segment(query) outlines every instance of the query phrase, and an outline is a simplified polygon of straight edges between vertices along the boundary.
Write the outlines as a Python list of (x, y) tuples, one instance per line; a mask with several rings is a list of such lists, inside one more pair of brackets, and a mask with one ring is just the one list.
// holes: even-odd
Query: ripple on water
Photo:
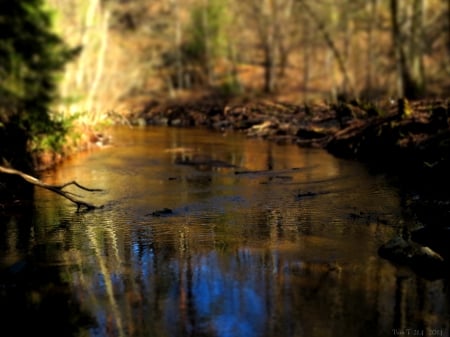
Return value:
[[(369, 174), (363, 166), (331, 157), (325, 152), (271, 144), (239, 135), (219, 136), (203, 130), (150, 128), (135, 130), (118, 130), (114, 146), (60, 167), (53, 177), (55, 184), (74, 179), (83, 184), (107, 189), (105, 194), (86, 197), (105, 204), (105, 208), (86, 213), (77, 213), (71, 203), (46, 191), (36, 191), (37, 199), (33, 240), (39, 241), (39, 254), (66, 258), (68, 268), (63, 273), (74, 296), (98, 323), (100, 332), (127, 335), (124, 327), (133, 328), (136, 336), (161, 335), (181, 336), (185, 333), (224, 336), (236, 333), (236, 337), (262, 335), (277, 337), (282, 335), (311, 336), (325, 335), (344, 336), (358, 335), (381, 336), (390, 334), (395, 317), (402, 317), (404, 326), (417, 326), (412, 310), (428, 313), (420, 319), (420, 326), (430, 326), (431, 322), (441, 323), (449, 312), (444, 291), (433, 288), (440, 296), (433, 297), (433, 302), (426, 300), (428, 284), (411, 276), (398, 276), (395, 268), (377, 256), (378, 245), (392, 236), (402, 218), (397, 192), (382, 177)], [(233, 169), (216, 169), (175, 164), (177, 156), (192, 149), (206, 157), (235, 165), (241, 170), (267, 172), (263, 174), (234, 174)], [(151, 216), (152, 212), (167, 208), (173, 211), (168, 214)], [(397, 305), (392, 305), (399, 293), (401, 297)], [(304, 167), (314, 167), (307, 170), (292, 170)], [(52, 261), (41, 258), (40, 264)], [(332, 331), (319, 328), (333, 326)]]

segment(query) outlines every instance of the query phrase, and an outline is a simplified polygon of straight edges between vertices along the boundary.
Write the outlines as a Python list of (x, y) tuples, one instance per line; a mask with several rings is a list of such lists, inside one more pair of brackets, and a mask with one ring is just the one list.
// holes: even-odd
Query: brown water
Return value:
[[(371, 175), (359, 164), (334, 158), (323, 151), (276, 145), (235, 134), (223, 135), (197, 129), (154, 128), (142, 129), (117, 128), (112, 130), (113, 146), (78, 156), (42, 178), (51, 184), (75, 180), (86, 186), (106, 189), (100, 193), (79, 192), (88, 201), (105, 207), (88, 213), (75, 213), (76, 207), (68, 201), (45, 190), (36, 190), (35, 212), (1, 219), (1, 306), (9, 313), (1, 315), (0, 336), (22, 336), (41, 333), (47, 336), (269, 336), (274, 337), (303, 336), (395, 336), (400, 335), (449, 336), (449, 298), (447, 286), (442, 280), (427, 281), (378, 257), (377, 248), (396, 234), (404, 222), (397, 193), (382, 176)], [(156, 216), (152, 213), (166, 208), (173, 212)], [(12, 323), (15, 316), (21, 324)]]

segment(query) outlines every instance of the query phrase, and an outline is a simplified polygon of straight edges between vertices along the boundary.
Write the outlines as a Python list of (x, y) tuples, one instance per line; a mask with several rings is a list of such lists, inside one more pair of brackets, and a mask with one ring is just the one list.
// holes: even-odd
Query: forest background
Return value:
[[(3, 30), (3, 34), (0, 101), (1, 156), (3, 161), (10, 162), (5, 145), (10, 143), (6, 126), (16, 116), (18, 129), (26, 133), (20, 144), (29, 152), (64, 151), (64, 147), (77, 146), (88, 133), (82, 131), (68, 140), (64, 135), (71, 125), (91, 127), (138, 111), (151, 101), (198, 99), (204, 96), (266, 98), (296, 104), (305, 104), (349, 98), (373, 101), (402, 97), (411, 99), (428, 98), (447, 98), (450, 85), (450, 0), (245, 0), (30, 0), (22, 0), (12, 7), (6, 0), (1, 0), (2, 24), (16, 29)], [(35, 77), (25, 76), (24, 58), (14, 58), (14, 45), (3, 42), (20, 40), (32, 42), (35, 48), (27, 48), (29, 64), (34, 64), (33, 74), (42, 73), (46, 80), (39, 82)], [(24, 127), (22, 122), (28, 108), (36, 111), (35, 118)], [(36, 57), (51, 60), (37, 65)], [(28, 165), (16, 161), (13, 166), (20, 168)], [(6, 7), (19, 9), (14, 13), (6, 11)], [(42, 31), (48, 31), (47, 39), (42, 37)], [(30, 27), (42, 27), (35, 32)]]
[(61, 84), (61, 95), (72, 100), (60, 106), (59, 110), (69, 113), (86, 111), (88, 119), (96, 121), (108, 110), (120, 111), (134, 107), (129, 104), (140, 100), (173, 98), (208, 92), (222, 94), (265, 94), (294, 103), (303, 103), (322, 99), (333, 100), (342, 96), (363, 98), (370, 100), (393, 97), (417, 98), (446, 96), (449, 88), (450, 60), (450, 0), (444, 0), (250, 0), (246, 1), (226, 0), (162, 0), (158, 1), (138, 0), (47, 0), (49, 6), (55, 10), (55, 29), (71, 47), (82, 46), (81, 55), (68, 66)]

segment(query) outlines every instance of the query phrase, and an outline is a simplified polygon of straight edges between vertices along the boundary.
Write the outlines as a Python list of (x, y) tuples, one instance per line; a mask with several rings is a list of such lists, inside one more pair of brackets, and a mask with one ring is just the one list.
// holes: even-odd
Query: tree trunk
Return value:
[(102, 16), (101, 35), (100, 47), (98, 52), (96, 65), (94, 77), (88, 95), (86, 106), (87, 111), (92, 111), (93, 106), (98, 105), (94, 102), (103, 74), (105, 63), (106, 52), (108, 46), (109, 24), (110, 13), (107, 9)]
[(261, 40), (263, 41), (264, 61), (263, 63), (264, 67), (264, 92), (268, 93), (272, 93), (275, 88), (275, 75), (276, 53), (276, 43), (277, 45), (275, 34), (276, 34), (277, 16), (278, 16), (277, 9), (272, 0), (264, 3), (265, 8), (263, 9), (262, 16), (267, 19), (262, 21), (266, 26), (261, 26), (260, 30)]
[(356, 94), (349, 76), (348, 70), (346, 66), (345, 62), (330, 33), (325, 25), (308, 4), (305, 0), (301, 0), (300, 3), (306, 12), (311, 18), (315, 23), (318, 29), (322, 35), (332, 55), (336, 61), (343, 78), (344, 83), (347, 83), (348, 92), (352, 97)]
[(303, 36), (302, 41), (303, 46), (302, 50), (303, 54), (303, 101), (306, 102), (308, 101), (309, 82), (310, 78), (311, 58), (312, 41), (315, 39), (311, 38), (312, 31), (310, 21), (306, 18), (304, 18), (303, 32)]
[(366, 70), (365, 87), (365, 91), (368, 97), (366, 98), (372, 99), (373, 81), (373, 66), (375, 62), (375, 56), (374, 49), (375, 45), (374, 40), (374, 31), (376, 27), (376, 22), (378, 7), (378, 0), (371, 0), (369, 6), (369, 21), (367, 29), (367, 57)]
[(447, 50), (450, 57), (450, 0), (447, 0)]
[(425, 69), (423, 59), (423, 41), (425, 37), (424, 34), (425, 6), (424, 0), (414, 0), (412, 6), (411, 31), (410, 36), (409, 57), (411, 68), (411, 75), (416, 83), (417, 89), (417, 94), (420, 95), (425, 91)]
[[(83, 31), (81, 38), (80, 44), (83, 48), (89, 43), (89, 39), (91, 35), (90, 33), (94, 24), (95, 15), (97, 8), (100, 4), (100, 0), (93, 0), (88, 2), (88, 7), (84, 19), (84, 26), (82, 27)], [(86, 65), (87, 57), (86, 52), (82, 52), (79, 58), (78, 67), (76, 77), (76, 84), (77, 88), (81, 88), (84, 84), (85, 76), (87, 68)]]
[(213, 70), (212, 59), (211, 54), (212, 56), (211, 43), (211, 34), (209, 24), (208, 1), (210, 0), (203, 0), (202, 11), (202, 23), (204, 31), (204, 44), (205, 62), (205, 66), (208, 86), (212, 86), (214, 81), (213, 80)]
[(183, 59), (182, 46), (182, 31), (181, 26), (180, 11), (179, 0), (172, 0), (171, 3), (174, 13), (174, 43), (175, 55), (176, 61), (175, 59), (176, 77), (176, 87), (182, 90), (185, 86), (184, 81)]
[(407, 98), (417, 98), (420, 92), (418, 85), (412, 76), (408, 63), (404, 46), (404, 39), (400, 25), (398, 0), (390, 0), (391, 29), (393, 44), (395, 54), (397, 73), (397, 97), (400, 98), (406, 97)]
[(275, 87), (274, 64), (274, 53), (271, 41), (267, 41), (265, 46), (264, 47), (264, 92), (269, 93), (273, 92)]

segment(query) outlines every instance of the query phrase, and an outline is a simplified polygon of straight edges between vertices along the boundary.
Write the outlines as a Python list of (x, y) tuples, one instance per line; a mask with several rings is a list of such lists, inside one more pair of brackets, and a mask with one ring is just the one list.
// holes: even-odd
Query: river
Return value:
[(244, 337), (394, 336), (398, 335), (449, 336), (449, 303), (448, 284), (441, 280), (427, 281), (406, 268), (396, 266), (378, 256), (377, 248), (398, 233), (408, 217), (403, 214), (397, 189), (390, 184), (383, 175), (371, 173), (359, 163), (337, 159), (322, 150), (300, 148), (294, 145), (279, 145), (256, 139), (249, 139), (238, 133), (220, 134), (201, 129), (151, 127), (139, 128), (116, 127), (111, 129), (112, 144), (94, 152), (78, 154), (42, 177), (45, 182), (57, 184), (74, 180), (86, 186), (105, 189), (95, 193), (76, 191), (87, 201), (104, 207), (90, 212), (76, 212), (76, 206), (60, 196), (43, 189), (36, 189), (33, 211), (28, 214), (15, 214), (1, 217), (0, 266), (1, 336), (24, 336), (42, 334), (48, 336), (196, 336)]

